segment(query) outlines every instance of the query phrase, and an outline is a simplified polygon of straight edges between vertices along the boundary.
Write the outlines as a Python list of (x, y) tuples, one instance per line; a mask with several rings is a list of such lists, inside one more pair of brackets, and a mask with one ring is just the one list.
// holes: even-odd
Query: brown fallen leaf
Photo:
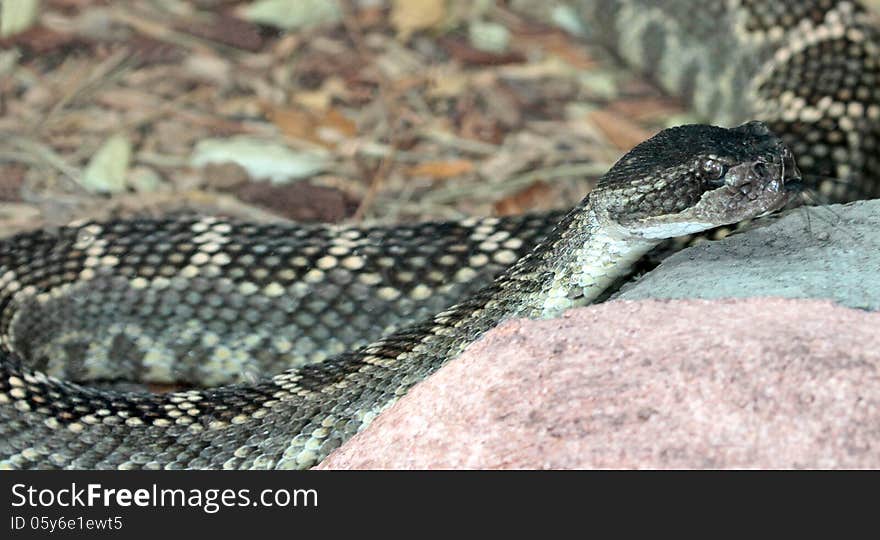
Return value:
[(69, 53), (76, 48), (92, 45), (86, 39), (77, 35), (59, 32), (42, 26), (37, 25), (14, 35), (0, 39), (0, 49), (8, 49), (16, 46), (20, 46), (30, 53), (36, 55), (46, 54), (65, 48)]
[(495, 214), (499, 216), (516, 215), (535, 210), (552, 208), (559, 198), (553, 189), (545, 182), (540, 181), (495, 202), (494, 207)]
[(252, 180), (245, 169), (236, 163), (230, 162), (222, 163), (210, 163), (204, 166), (201, 171), (203, 178), (204, 186), (209, 189), (221, 191), (232, 191), (239, 188)]
[(353, 137), (358, 132), (355, 123), (340, 112), (332, 108), (321, 112), (314, 112), (296, 108), (286, 107), (272, 107), (267, 112), (267, 116), (285, 135), (295, 138), (311, 141), (326, 147), (333, 147), (341, 140)]
[(129, 39), (126, 45), (132, 58), (137, 60), (137, 66), (142, 67), (160, 64), (177, 64), (184, 58), (185, 54), (183, 50), (176, 45), (145, 35), (136, 34)]
[(675, 114), (680, 114), (684, 109), (679, 101), (666, 97), (648, 97), (629, 99), (620, 99), (610, 103), (609, 107), (613, 112), (618, 113), (638, 121), (654, 121), (667, 118)]
[(436, 26), (443, 22), (446, 16), (446, 0), (393, 0), (392, 5), (390, 19), (397, 32), (399, 38), (404, 41), (413, 33), (421, 30), (425, 30)]
[(595, 61), (580, 43), (575, 42), (573, 38), (556, 30), (548, 29), (542, 32), (534, 33), (530, 32), (515, 34), (514, 41), (521, 43), (534, 43), (548, 53), (556, 56), (574, 68), (585, 70), (593, 69), (596, 65)]
[(253, 52), (259, 52), (263, 45), (263, 39), (257, 25), (234, 16), (222, 14), (211, 20), (207, 21), (195, 20), (187, 20), (175, 25), (176, 29), (194, 36), (246, 51)]
[(423, 162), (408, 169), (408, 175), (415, 176), (428, 177), (437, 180), (446, 179), (458, 176), (472, 172), (475, 168), (474, 163), (468, 160), (449, 160), (445, 161), (433, 161)]
[(315, 125), (315, 121), (312, 115), (305, 111), (294, 108), (272, 107), (267, 111), (267, 115), (270, 121), (274, 124), (286, 135), (295, 138), (313, 140), (313, 136)]
[(525, 55), (516, 51), (512, 51), (501, 53), (496, 53), (479, 50), (465, 42), (460, 38), (455, 37), (442, 37), (439, 42), (450, 56), (467, 65), (490, 66), (523, 63), (526, 59)]
[(355, 123), (336, 109), (331, 108), (324, 112), (319, 123), (323, 129), (332, 129), (347, 137), (354, 137), (357, 133), (357, 127)]
[(611, 144), (622, 151), (630, 149), (636, 145), (652, 136), (653, 132), (641, 126), (624, 116), (606, 109), (607, 110), (596, 110), (589, 113), (588, 118), (596, 127), (602, 131)]
[(237, 192), (238, 197), (244, 202), (264, 208), (286, 218), (301, 222), (338, 222), (351, 217), (357, 207), (357, 202), (338, 189), (315, 185), (306, 181), (283, 185), (273, 185), (267, 182), (251, 182), (243, 185)]

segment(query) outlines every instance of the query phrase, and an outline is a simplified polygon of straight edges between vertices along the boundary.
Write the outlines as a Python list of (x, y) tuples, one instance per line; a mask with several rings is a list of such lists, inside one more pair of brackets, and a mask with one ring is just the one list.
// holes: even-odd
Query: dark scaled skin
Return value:
[[(799, 190), (801, 174), (790, 151), (782, 140), (775, 136), (762, 122), (751, 122), (735, 128), (727, 129), (705, 125), (684, 126), (665, 130), (620, 159), (603, 178), (599, 190), (612, 186), (623, 190), (610, 210), (613, 218), (622, 223), (631, 223), (662, 212), (671, 213), (679, 212), (696, 205), (707, 189), (724, 186), (731, 192), (738, 192), (738, 197), (724, 200), (725, 207), (714, 206), (711, 210), (713, 216), (723, 215), (728, 222), (740, 221), (736, 206), (759, 197), (761, 190), (761, 177), (768, 176), (786, 180), (790, 192), (795, 185)], [(672, 152), (661, 152), (666, 148), (675, 148)]]

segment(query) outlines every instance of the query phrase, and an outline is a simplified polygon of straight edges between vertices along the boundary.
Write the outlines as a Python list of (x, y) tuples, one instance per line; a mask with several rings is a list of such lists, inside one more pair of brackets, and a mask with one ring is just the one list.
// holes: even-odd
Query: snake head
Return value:
[(591, 196), (592, 202), (603, 209), (607, 218), (626, 234), (655, 239), (686, 235), (760, 216), (783, 207), (799, 187), (801, 178), (792, 154), (779, 137), (774, 134), (761, 122), (750, 122), (734, 128), (726, 128), (704, 125), (689, 125), (666, 129), (637, 146), (617, 162), (601, 180)]

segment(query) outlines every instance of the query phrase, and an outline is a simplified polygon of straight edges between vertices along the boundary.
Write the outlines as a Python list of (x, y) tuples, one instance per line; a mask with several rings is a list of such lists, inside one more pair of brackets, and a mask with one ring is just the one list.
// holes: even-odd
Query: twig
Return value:
[(485, 182), (477, 183), (466, 186), (456, 186), (435, 190), (425, 195), (424, 200), (433, 204), (440, 204), (452, 202), (467, 197), (473, 198), (490, 196), (495, 200), (517, 190), (530, 185), (539, 180), (551, 180), (578, 176), (595, 177), (600, 175), (608, 170), (609, 165), (605, 163), (590, 162), (592, 163), (565, 164), (534, 170), (507, 179), (502, 183), (491, 183)]
[[(379, 97), (387, 119), (387, 124), (390, 128), (388, 133), (389, 145), (389, 151), (382, 159), (379, 165), (370, 176), (369, 186), (353, 216), (354, 221), (362, 220), (371, 207), (385, 179), (393, 166), (399, 146), (399, 139), (398, 132), (395, 128), (398, 119), (395, 111), (387, 77), (377, 68), (376, 73)], [(356, 7), (352, 0), (343, 0), (342, 5), (343, 23), (359, 57), (364, 65), (377, 65), (373, 56), (364, 42), (362, 30), (356, 18)]]
[(78, 186), (78, 179), (80, 175), (80, 170), (70, 165), (59, 155), (47, 146), (34, 140), (21, 137), (14, 137), (7, 140), (11, 145), (21, 151), (21, 154), (15, 153), (11, 153), (5, 157), (26, 163), (29, 162), (47, 165), (57, 170), (70, 179)]
[(48, 125), (51, 119), (70, 103), (81, 98), (89, 92), (97, 89), (123, 74), (134, 62), (128, 50), (119, 50), (112, 54), (90, 71), (70, 85), (70, 89), (44, 114), (40, 121), (34, 123), (31, 130), (32, 134), (38, 134), (43, 126)]

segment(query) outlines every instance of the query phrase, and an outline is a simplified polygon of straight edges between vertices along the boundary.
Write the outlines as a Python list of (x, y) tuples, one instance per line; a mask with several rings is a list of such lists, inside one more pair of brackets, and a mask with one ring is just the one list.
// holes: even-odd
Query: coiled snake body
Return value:
[[(800, 181), (837, 200), (877, 195), (879, 109), (877, 32), (870, 16), (852, 2), (810, 1), (700, 3), (640, 1), (581, 2), (578, 11), (596, 24), (595, 37), (717, 122), (730, 123), (756, 117), (770, 125), (753, 122), (734, 129), (692, 125), (663, 131), (622, 158), (584, 201), (569, 213), (382, 228), (239, 224), (213, 219), (93, 223), (19, 235), (0, 243), (0, 466), (13, 468), (299, 468), (311, 466), (364, 427), (385, 408), (498, 322), (515, 316), (551, 317), (572, 306), (588, 303), (660, 240), (751, 218), (782, 207)], [(116, 380), (190, 383), (211, 388), (164, 394), (119, 390)], [(805, 174), (802, 179), (787, 148), (792, 148)]]

